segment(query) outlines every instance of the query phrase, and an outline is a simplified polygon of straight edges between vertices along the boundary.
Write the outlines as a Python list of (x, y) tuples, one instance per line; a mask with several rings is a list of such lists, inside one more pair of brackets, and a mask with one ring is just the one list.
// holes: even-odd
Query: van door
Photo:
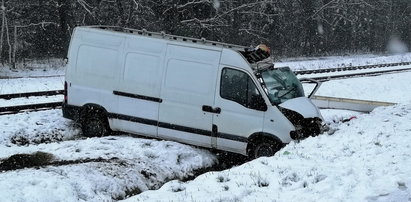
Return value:
[(161, 93), (162, 102), (160, 104), (158, 131), (158, 136), (163, 138), (176, 140), (182, 142), (207, 147), (211, 146), (212, 125), (214, 98), (216, 86), (218, 70), (218, 64), (220, 59), (221, 51), (208, 50), (204, 49), (174, 45), (168, 45), (165, 66), (165, 70)]
[(213, 141), (216, 141), (217, 147), (219, 149), (231, 151), (245, 154), (248, 136), (254, 133), (263, 131), (264, 112), (268, 109), (265, 103), (261, 103), (261, 95), (255, 83), (250, 75), (246, 72), (238, 69), (227, 67), (223, 67), (220, 72), (218, 87), (215, 98), (215, 107), (220, 108), (220, 113), (215, 115), (213, 123), (214, 130), (218, 131)]
[(118, 97), (118, 111), (110, 115), (119, 121), (121, 131), (140, 134), (147, 136), (157, 137), (157, 127), (160, 101), (160, 91), (162, 75), (163, 71), (162, 64), (165, 55), (166, 43), (162, 41), (137, 37), (136, 36), (126, 38), (124, 53), (122, 59), (122, 70), (117, 87), (112, 93)]

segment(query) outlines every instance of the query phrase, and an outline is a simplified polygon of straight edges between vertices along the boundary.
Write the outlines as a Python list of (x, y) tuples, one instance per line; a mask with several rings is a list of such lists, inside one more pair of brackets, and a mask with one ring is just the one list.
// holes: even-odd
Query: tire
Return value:
[(86, 109), (84, 113), (83, 118), (81, 123), (83, 135), (87, 137), (99, 137), (106, 136), (108, 135), (110, 131), (108, 122), (107, 118), (101, 110), (98, 110)]
[(259, 138), (253, 143), (252, 144), (251, 150), (249, 151), (249, 155), (248, 155), (250, 159), (254, 159), (265, 156), (266, 157), (273, 156), (276, 152), (280, 150), (282, 146), (282, 143), (279, 142), (271, 139), (269, 138)]

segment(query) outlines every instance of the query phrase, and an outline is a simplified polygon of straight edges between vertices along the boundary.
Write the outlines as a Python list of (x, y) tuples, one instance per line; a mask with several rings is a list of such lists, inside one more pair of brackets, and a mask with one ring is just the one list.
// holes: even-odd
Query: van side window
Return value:
[(220, 95), (222, 98), (236, 102), (248, 108), (255, 109), (253, 101), (254, 101), (256, 97), (261, 97), (259, 92), (252, 79), (244, 72), (237, 70), (228, 68), (224, 68), (221, 75), (220, 90)]

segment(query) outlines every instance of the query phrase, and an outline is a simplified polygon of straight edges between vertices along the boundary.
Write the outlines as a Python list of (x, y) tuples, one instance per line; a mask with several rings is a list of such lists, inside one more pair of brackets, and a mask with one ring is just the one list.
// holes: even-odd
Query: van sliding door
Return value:
[(161, 96), (162, 100), (159, 111), (158, 136), (163, 138), (170, 139), (206, 147), (211, 147), (212, 126), (214, 98), (218, 71), (218, 66), (221, 52), (217, 50), (209, 50), (197, 48), (174, 45), (168, 45), (165, 66), (164, 78), (161, 90)]

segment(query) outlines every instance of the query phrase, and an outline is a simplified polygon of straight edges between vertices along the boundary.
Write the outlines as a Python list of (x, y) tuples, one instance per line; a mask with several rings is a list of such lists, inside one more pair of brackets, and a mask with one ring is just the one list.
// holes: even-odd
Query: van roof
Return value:
[(231, 49), (238, 52), (245, 57), (246, 60), (251, 64), (258, 63), (256, 62), (262, 61), (268, 57), (266, 54), (261, 54), (260, 52), (253, 48), (232, 44), (225, 43), (221, 42), (207, 40), (204, 38), (199, 39), (195, 38), (167, 34), (164, 32), (151, 32), (144, 29), (142, 30), (121, 27), (115, 26), (94, 25), (92, 26), (81, 26), (87, 28), (97, 29), (109, 31), (120, 32), (124, 33), (150, 37), (154, 38), (165, 39), (174, 41), (178, 41), (182, 42), (199, 44), (211, 46)]
[(248, 47), (220, 42), (207, 40), (204, 38), (199, 39), (195, 38), (167, 34), (164, 32), (151, 32), (144, 29), (142, 30), (134, 29), (130, 28), (126, 28), (115, 26), (114, 26), (92, 25), (94, 26), (84, 26), (82, 27), (91, 28), (105, 30), (125, 33), (138, 35), (151, 37), (156, 38), (165, 39), (190, 43), (196, 43), (200, 44), (213, 46), (226, 48), (233, 49), (239, 51), (243, 51), (248, 48)]

